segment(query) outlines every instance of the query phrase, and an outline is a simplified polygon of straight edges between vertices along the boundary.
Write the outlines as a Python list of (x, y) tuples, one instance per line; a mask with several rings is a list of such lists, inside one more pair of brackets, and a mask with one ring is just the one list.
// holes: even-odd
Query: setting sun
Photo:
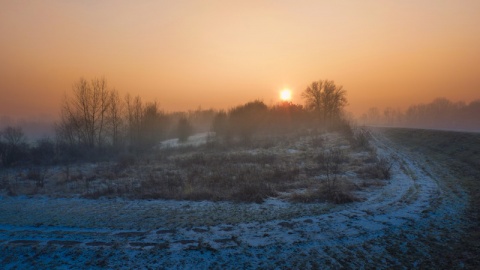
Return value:
[(280, 92), (280, 99), (283, 101), (289, 101), (291, 100), (291, 96), (292, 96), (291, 90), (287, 89), (285, 89)]

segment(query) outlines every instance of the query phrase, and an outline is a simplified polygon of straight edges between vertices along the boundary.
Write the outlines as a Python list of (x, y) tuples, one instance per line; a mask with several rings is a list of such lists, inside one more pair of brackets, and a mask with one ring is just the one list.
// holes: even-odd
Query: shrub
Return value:
[(350, 143), (353, 148), (360, 149), (364, 149), (366, 150), (370, 148), (370, 141), (371, 135), (368, 131), (361, 129), (356, 131), (350, 141)]
[(224, 142), (228, 142), (230, 141), (231, 133), (228, 121), (228, 118), (227, 113), (223, 112), (225, 111), (219, 111), (215, 116), (213, 120), (212, 127), (213, 131), (214, 131), (217, 138), (223, 138)]
[(352, 125), (348, 120), (344, 119), (338, 119), (337, 121), (333, 123), (332, 129), (337, 131), (343, 134), (346, 138), (350, 140), (354, 135), (354, 130), (352, 127)]
[(32, 168), (28, 170), (27, 177), (30, 181), (31, 180), (35, 181), (35, 184), (37, 188), (43, 188), (45, 183), (45, 178), (46, 172), (38, 168)]
[(0, 180), (0, 190), (7, 190), (9, 188), (10, 184), (10, 178), (9, 174), (5, 173), (6, 174), (1, 175)]
[(348, 157), (341, 149), (337, 148), (331, 148), (320, 153), (316, 158), (317, 164), (318, 162), (318, 167), (322, 172), (326, 174), (327, 178), (333, 177), (336, 175), (341, 173), (342, 169), (342, 164), (348, 161)]
[(320, 136), (315, 136), (317, 137), (312, 138), (310, 142), (312, 147), (317, 148), (321, 148), (323, 147), (325, 143), (325, 139), (324, 138)]
[(356, 173), (358, 173), (360, 178), (365, 179), (379, 179), (386, 180), (391, 179), (391, 169), (394, 163), (390, 160), (392, 159), (384, 158), (376, 158), (376, 159), (375, 163), (367, 166), (361, 169)]
[(182, 198), (186, 200), (197, 201), (206, 201), (204, 200), (218, 201), (222, 199), (210, 190), (206, 189), (192, 189), (188, 190), (185, 190), (182, 196)]
[(131, 166), (135, 164), (136, 163), (136, 159), (134, 155), (130, 154), (123, 154), (118, 157), (118, 158), (116, 166), (118, 170), (122, 170)]
[(265, 122), (268, 112), (268, 108), (262, 101), (256, 100), (234, 108), (229, 112), (229, 125), (236, 135), (243, 139), (244, 142), (249, 142), (254, 134), (261, 128), (264, 127)]
[(36, 165), (50, 165), (54, 163), (55, 157), (55, 145), (53, 141), (49, 139), (41, 139), (37, 141), (35, 146), (31, 148), (30, 152), (31, 152), (32, 163)]
[(279, 183), (291, 181), (295, 180), (299, 175), (300, 174), (300, 170), (299, 168), (295, 166), (296, 167), (286, 169), (282, 167), (276, 167), (273, 169), (273, 173), (264, 181), (275, 183)]
[(329, 187), (327, 183), (318, 188), (301, 193), (294, 193), (290, 196), (289, 200), (293, 202), (302, 203), (328, 202), (336, 204), (342, 204), (355, 202), (360, 200), (351, 192), (351, 190), (347, 183), (338, 184), (333, 187)]
[(236, 191), (231, 195), (231, 199), (238, 202), (249, 202), (262, 203), (266, 198), (271, 197), (276, 195), (275, 191), (268, 185), (260, 182), (261, 183), (246, 183), (243, 185)]

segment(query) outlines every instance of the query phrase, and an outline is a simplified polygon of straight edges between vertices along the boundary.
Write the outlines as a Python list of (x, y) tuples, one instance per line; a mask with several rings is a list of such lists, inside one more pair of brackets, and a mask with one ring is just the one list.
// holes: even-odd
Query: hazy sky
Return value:
[(427, 102), (437, 97), (468, 101), (480, 98), (480, 1), (444, 1), (438, 0), (384, 1), (297, 1), (106, 1), (14, 1), (2, 0), (0, 4), (0, 114), (16, 117), (33, 117), (57, 115), (63, 95), (71, 91), (72, 84), (81, 77), (89, 78), (105, 76), (111, 86), (123, 93), (139, 94), (146, 100), (156, 99), (166, 111), (202, 108), (226, 108), (256, 99), (262, 99), (268, 104), (278, 101), (278, 92), (286, 86), (292, 89), (294, 103), (303, 103), (299, 95), (310, 82), (320, 79), (330, 79), (347, 89), (350, 112), (362, 113), (372, 106), (389, 106), (402, 108), (413, 103)]

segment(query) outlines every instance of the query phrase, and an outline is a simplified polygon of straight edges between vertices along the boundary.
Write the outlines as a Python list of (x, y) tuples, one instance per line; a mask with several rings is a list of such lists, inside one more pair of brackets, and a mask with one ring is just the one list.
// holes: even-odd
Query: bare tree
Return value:
[(103, 145), (106, 139), (105, 130), (110, 104), (110, 91), (104, 78), (100, 79), (94, 79), (89, 83), (86, 79), (82, 78), (73, 85), (73, 97), (65, 97), (62, 108), (61, 115), (61, 120), (57, 127), (57, 132), (61, 138), (72, 144), (82, 144), (91, 148)]
[(122, 133), (124, 124), (123, 117), (124, 105), (117, 91), (113, 89), (110, 94), (109, 118), (110, 130), (112, 145), (117, 148), (120, 146), (123, 135)]
[(379, 124), (381, 119), (380, 110), (376, 107), (372, 107), (368, 109), (366, 116), (367, 116), (367, 120), (369, 124), (377, 125)]
[(340, 114), (344, 106), (347, 104), (346, 93), (342, 86), (337, 86), (334, 81), (326, 80), (318, 80), (320, 81), (314, 82), (302, 93), (302, 97), (306, 100), (306, 108), (316, 112), (323, 116), (323, 121), (329, 121), (338, 117)]
[(338, 186), (338, 174), (340, 174), (341, 170), (339, 150), (334, 148), (325, 151), (317, 158), (320, 162), (320, 167), (324, 172), (326, 176), (326, 182), (327, 188), (329, 193), (333, 194), (336, 190)]
[(22, 153), (24, 149), (22, 149), (22, 145), (24, 145), (25, 137), (23, 132), (20, 127), (15, 127), (7, 126), (0, 134), (0, 153), (1, 163), (6, 166), (9, 166), (20, 160), (22, 157)]
[(3, 130), (2, 135), (8, 145), (17, 146), (24, 142), (25, 138), (23, 131), (20, 127), (14, 127), (8, 126)]
[(189, 121), (186, 117), (181, 117), (178, 121), (176, 131), (178, 138), (179, 141), (182, 142), (186, 142), (193, 132), (193, 128)]
[(321, 112), (323, 106), (322, 103), (322, 93), (323, 81), (319, 80), (321, 81), (316, 82), (312, 82), (305, 90), (302, 94), (302, 96), (305, 100), (306, 104), (306, 108), (310, 110)]
[(97, 114), (98, 116), (94, 123), (94, 132), (96, 136), (97, 140), (96, 144), (99, 146), (103, 145), (106, 139), (105, 132), (107, 120), (108, 119), (107, 115), (109, 111), (111, 103), (111, 92), (114, 90), (108, 90), (106, 81), (103, 77), (102, 79), (92, 79), (91, 85), (93, 92), (93, 101), (95, 105), (94, 109), (98, 111)]
[(140, 142), (141, 124), (143, 105), (140, 97), (138, 96), (132, 98), (128, 93), (125, 98), (126, 110), (126, 114), (128, 130), (128, 134), (130, 146), (136, 146)]
[(127, 94), (125, 98), (127, 125), (128, 135), (130, 146), (136, 149), (148, 148), (157, 142), (162, 137), (166, 124), (165, 122), (166, 118), (163, 112), (161, 112), (157, 102), (143, 104), (140, 97), (131, 98), (131, 96)]
[(341, 85), (337, 87), (333, 81), (324, 80), (324, 84), (323, 97), (323, 102), (324, 114), (327, 119), (331, 119), (339, 116), (344, 106), (347, 104), (346, 92)]

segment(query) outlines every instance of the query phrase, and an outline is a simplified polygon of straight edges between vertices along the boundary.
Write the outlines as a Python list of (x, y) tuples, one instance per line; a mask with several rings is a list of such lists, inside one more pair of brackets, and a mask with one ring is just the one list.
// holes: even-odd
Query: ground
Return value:
[(283, 268), (287, 269), (430, 268), (475, 268), (480, 262), (477, 245), (468, 242), (478, 224), (472, 217), (472, 193), (468, 186), (459, 182), (459, 173), (447, 166), (450, 162), (443, 157), (432, 155), (409, 141), (409, 147), (405, 147), (406, 140), (400, 132), (376, 130), (372, 132), (372, 142), (380, 156), (394, 156), (391, 179), (383, 181), (380, 186), (369, 186), (354, 193), (363, 200), (340, 205), (322, 202), (294, 203), (279, 196), (267, 199), (262, 203), (235, 203), (226, 201), (212, 202), (208, 201), (142, 200), (102, 198), (95, 200), (80, 198), (54, 198), (47, 196), (3, 196), (0, 200), (0, 264), (7, 269), (98, 268), (129, 269), (135, 268), (144, 269), (172, 268), (177, 269), (232, 269)]

